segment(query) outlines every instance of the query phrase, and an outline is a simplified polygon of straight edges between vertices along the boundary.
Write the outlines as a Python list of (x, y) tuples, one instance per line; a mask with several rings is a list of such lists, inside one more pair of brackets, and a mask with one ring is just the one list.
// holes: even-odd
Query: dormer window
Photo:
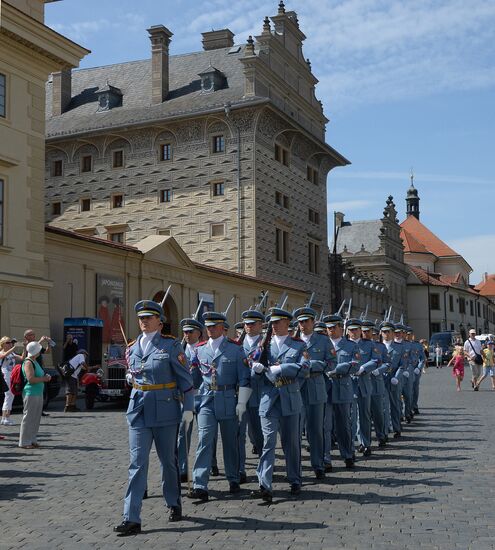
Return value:
[(123, 95), (119, 88), (112, 86), (107, 83), (103, 88), (98, 90), (96, 94), (98, 98), (98, 105), (97, 112), (105, 112), (115, 107), (118, 107), (122, 105), (122, 97)]
[(203, 93), (207, 93), (215, 91), (226, 87), (226, 79), (224, 74), (220, 71), (211, 65), (207, 69), (199, 74), (201, 81), (201, 89)]

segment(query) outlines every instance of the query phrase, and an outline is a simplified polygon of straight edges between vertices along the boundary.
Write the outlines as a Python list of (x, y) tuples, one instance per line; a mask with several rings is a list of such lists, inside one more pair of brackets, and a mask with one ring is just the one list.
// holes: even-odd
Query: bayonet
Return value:
[(341, 315), (341, 313), (344, 307), (346, 300), (344, 299), (336, 314), (337, 315)]
[(204, 300), (202, 297), (199, 303), (195, 313), (192, 315), (192, 319), (197, 320), (198, 315)]
[(222, 314), (226, 317), (227, 317), (228, 312), (234, 301), (235, 297), (232, 297), (232, 298), (229, 303), (226, 309)]
[(315, 296), (315, 292), (312, 292), (312, 293), (305, 307), (311, 307), (313, 301)]
[(170, 292), (171, 286), (173, 285), (169, 285), (160, 304), (161, 307), (163, 308), (167, 298)]

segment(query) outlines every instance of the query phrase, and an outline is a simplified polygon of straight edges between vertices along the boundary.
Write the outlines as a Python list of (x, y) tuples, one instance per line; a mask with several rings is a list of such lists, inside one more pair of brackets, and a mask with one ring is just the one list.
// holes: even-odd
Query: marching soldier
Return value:
[(402, 374), (401, 392), (404, 402), (404, 415), (405, 419), (408, 424), (412, 421), (412, 390), (414, 373), (414, 369), (412, 347), (407, 339), (405, 338), (407, 333), (407, 327), (401, 323), (397, 323), (395, 330), (395, 341), (403, 345), (404, 351), (404, 360), (406, 365)]
[(181, 418), (187, 424), (192, 421), (194, 401), (192, 380), (187, 359), (179, 342), (171, 336), (164, 337), (159, 333), (163, 311), (161, 305), (153, 301), (144, 300), (137, 303), (135, 308), (142, 333), (135, 342), (131, 343), (128, 352), (129, 372), (132, 376), (133, 389), (131, 393), (127, 414), (129, 429), (130, 460), (128, 485), (124, 502), (124, 521), (113, 529), (121, 536), (133, 535), (141, 532), (141, 519), (140, 515), (143, 497), (146, 487), (149, 456), (153, 440), (162, 466), (162, 487), (165, 500), (170, 510), (169, 521), (179, 521), (182, 517), (179, 474), (176, 454), (177, 434)]
[(301, 339), (306, 345), (310, 360), (310, 371), (309, 378), (300, 381), (302, 402), (305, 413), (305, 421), (306, 433), (310, 448), (311, 465), (317, 479), (325, 478), (324, 449), (324, 424), (325, 406), (327, 399), (327, 391), (325, 377), (325, 373), (335, 366), (336, 353), (328, 337), (314, 332), (315, 319), (317, 314), (315, 310), (310, 307), (298, 308), (294, 313), (299, 325)]
[[(192, 374), (196, 387), (203, 386), (200, 394), (197, 419), (198, 425), (198, 444), (193, 471), (193, 488), (188, 497), (206, 502), (208, 498), (208, 484), (212, 461), (215, 438), (219, 426), (222, 438), (225, 471), (229, 486), (229, 493), (236, 493), (240, 492), (238, 432), (239, 421), (246, 410), (246, 406), (251, 394), (250, 381), (251, 373), (242, 347), (224, 335), (226, 322), (225, 314), (210, 311), (203, 314), (203, 319), (209, 339), (197, 345), (195, 349), (197, 358), (193, 364)], [(236, 399), (236, 389), (239, 395)]]
[(417, 361), (415, 365), (414, 372), (414, 377), (412, 399), (412, 414), (414, 415), (419, 414), (418, 403), (420, 382), (422, 374), (426, 359), (426, 356), (424, 348), (420, 343), (415, 340), (415, 336), (413, 332), (411, 327), (408, 327), (408, 334), (410, 342), (414, 349), (416, 353)]
[[(251, 370), (251, 386), (252, 392), (247, 405), (247, 411), (241, 420), (239, 434), (240, 472), (240, 482), (245, 484), (246, 480), (245, 466), (246, 454), (245, 448), (246, 442), (246, 431), (248, 427), (251, 439), (259, 456), (263, 447), (263, 436), (259, 412), (259, 407), (261, 396), (262, 382), (262, 378)], [(242, 313), (243, 325), (245, 333), (244, 339), (242, 343), (245, 355), (250, 363), (254, 361), (259, 361), (261, 350), (260, 345), (262, 337), (262, 329), (265, 318), (263, 314), (256, 310), (247, 310)]]
[(302, 402), (300, 393), (299, 380), (307, 377), (309, 373), (309, 363), (305, 343), (290, 336), (288, 330), (292, 314), (284, 309), (275, 307), (270, 309), (270, 321), (273, 332), (268, 351), (268, 362), (266, 366), (253, 360), (252, 368), (256, 374), (262, 377), (262, 392), (259, 411), (264, 440), (263, 450), (257, 470), (259, 489), (251, 493), (252, 498), (260, 498), (269, 503), (272, 501), (272, 482), (277, 435), (280, 430), (282, 446), (285, 458), (287, 478), (290, 484), (290, 491), (293, 496), (301, 493), (301, 442), (299, 425)]
[[(341, 316), (336, 314), (327, 316), (323, 318), (336, 353), (336, 367), (327, 373), (331, 380), (330, 397), (329, 401), (333, 409), (337, 440), (341, 456), (347, 468), (354, 468), (354, 454), (351, 424), (351, 408), (354, 394), (351, 376), (359, 371), (360, 357), (357, 345), (344, 337), (343, 320)], [(332, 427), (327, 422), (327, 434), (332, 431)]]

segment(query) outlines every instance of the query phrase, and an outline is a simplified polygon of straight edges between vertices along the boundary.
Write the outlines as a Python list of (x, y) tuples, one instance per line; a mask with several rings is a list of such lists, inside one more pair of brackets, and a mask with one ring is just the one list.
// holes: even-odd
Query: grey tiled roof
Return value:
[[(170, 92), (166, 101), (157, 105), (151, 105), (151, 59), (136, 61), (72, 71), (72, 100), (67, 110), (62, 115), (51, 118), (52, 94), (52, 82), (47, 83), (46, 133), (48, 138), (142, 122), (149, 120), (160, 120), (170, 116), (222, 107), (227, 103), (251, 102), (260, 98), (242, 99), (244, 94), (244, 82), (243, 67), (239, 59), (243, 56), (242, 47), (239, 53), (228, 53), (230, 48), (205, 51), (182, 55), (171, 56), (169, 69), (170, 79)], [(108, 83), (120, 89), (123, 94), (123, 105), (104, 112), (97, 113), (97, 99), (96, 92)], [(201, 93), (199, 74), (211, 65), (226, 75), (227, 87), (210, 93)]]
[(353, 253), (360, 252), (363, 246), (366, 251), (370, 253), (377, 251), (381, 245), (379, 237), (382, 224), (381, 220), (369, 220), (365, 221), (346, 222), (339, 230), (337, 241), (337, 253), (343, 252), (345, 245), (348, 252)]

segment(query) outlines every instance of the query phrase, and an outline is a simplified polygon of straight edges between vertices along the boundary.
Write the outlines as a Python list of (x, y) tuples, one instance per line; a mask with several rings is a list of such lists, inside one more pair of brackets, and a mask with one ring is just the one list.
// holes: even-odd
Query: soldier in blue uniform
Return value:
[(402, 375), (407, 367), (407, 356), (403, 344), (394, 341), (394, 337), (395, 325), (389, 321), (385, 321), (381, 323), (380, 328), (382, 339), (387, 351), (387, 359), (386, 363), (388, 366), (386, 373), (384, 373), (385, 385), (388, 395), (388, 400), (390, 408), (390, 417), (392, 428), (394, 432), (394, 438), (400, 438), (402, 429), (401, 424), (401, 404), (400, 400)]
[[(180, 320), (180, 325), (183, 333), (184, 343), (184, 352), (190, 364), (194, 361), (196, 356), (194, 349), (195, 345), (200, 341), (204, 327), (200, 322), (192, 318), (188, 318)], [(186, 435), (185, 424), (183, 421), (180, 426), (178, 441), (178, 453), (181, 481), (184, 482), (188, 480), (188, 460), (191, 441), (193, 422), (188, 425), (187, 438)]]
[(294, 313), (299, 325), (300, 337), (306, 345), (310, 360), (310, 371), (309, 378), (300, 380), (301, 394), (304, 412), (306, 435), (309, 442), (311, 465), (317, 479), (323, 479), (325, 475), (324, 452), (324, 425), (325, 405), (327, 400), (326, 373), (334, 368), (336, 359), (335, 351), (328, 337), (313, 331), (317, 312), (309, 306), (297, 309)]
[(264, 439), (263, 450), (257, 470), (259, 489), (251, 493), (252, 497), (262, 499), (266, 502), (272, 502), (272, 482), (277, 434), (280, 430), (282, 446), (285, 458), (287, 478), (290, 484), (291, 495), (301, 494), (301, 456), (300, 417), (302, 406), (299, 381), (309, 375), (309, 357), (303, 342), (290, 336), (288, 330), (292, 314), (280, 308), (271, 308), (269, 314), (273, 332), (268, 351), (268, 365), (253, 361), (252, 368), (257, 375), (262, 377), (262, 389), (259, 412)]
[(371, 372), (377, 369), (381, 364), (381, 359), (377, 349), (369, 339), (363, 340), (361, 337), (361, 326), (362, 324), (360, 319), (350, 319), (348, 323), (347, 328), (350, 340), (357, 345), (361, 359), (358, 371), (353, 377), (355, 395), (357, 396), (353, 404), (353, 422), (356, 427), (353, 436), (357, 433), (360, 444), (357, 450), (365, 456), (371, 456), (371, 397), (373, 389), (371, 377)]
[(326, 324), (321, 321), (317, 321), (314, 325), (314, 329), (313, 329), (315, 333), (322, 334), (326, 336), (327, 334)]
[[(323, 318), (330, 338), (336, 353), (336, 367), (327, 373), (332, 382), (329, 392), (329, 402), (333, 410), (333, 418), (335, 422), (336, 436), (341, 456), (347, 468), (354, 468), (354, 452), (352, 439), (351, 418), (351, 409), (354, 393), (351, 375), (358, 372), (361, 359), (357, 345), (344, 337), (343, 320), (339, 315), (330, 315)], [(329, 420), (326, 425), (326, 438), (328, 442), (332, 429)], [(326, 442), (326, 447), (330, 444)]]
[(404, 360), (406, 364), (402, 374), (401, 389), (401, 395), (403, 396), (404, 414), (405, 419), (408, 424), (412, 421), (412, 394), (414, 371), (414, 357), (412, 351), (412, 347), (405, 337), (407, 333), (407, 327), (401, 323), (397, 323), (395, 330), (395, 341), (403, 345), (404, 351)]
[(202, 314), (208, 337), (208, 341), (198, 344), (195, 349), (197, 358), (194, 362), (192, 371), (195, 387), (202, 387), (197, 417), (198, 427), (198, 444), (193, 471), (193, 489), (187, 495), (191, 498), (203, 501), (208, 501), (208, 483), (212, 461), (215, 438), (219, 426), (222, 438), (225, 472), (229, 485), (229, 493), (236, 493), (240, 491), (238, 432), (240, 419), (246, 410), (246, 406), (251, 394), (250, 381), (251, 372), (242, 347), (237, 343), (224, 335), (226, 319), (223, 314), (209, 311)]
[[(240, 423), (239, 436), (240, 472), (240, 482), (244, 483), (247, 479), (245, 468), (246, 454), (246, 431), (249, 427), (249, 432), (255, 449), (258, 455), (260, 455), (263, 447), (263, 436), (259, 412), (259, 406), (261, 397), (262, 377), (258, 375), (251, 370), (251, 385), (252, 392), (247, 405), (247, 410)], [(247, 310), (242, 313), (243, 325), (245, 333), (244, 339), (242, 343), (244, 351), (249, 363), (258, 361), (261, 353), (260, 343), (262, 338), (262, 329), (265, 319), (263, 314), (256, 310)]]
[(411, 327), (408, 327), (408, 338), (418, 360), (415, 362), (412, 401), (412, 412), (413, 416), (419, 413), (418, 404), (420, 381), (426, 359), (425, 351), (423, 345), (415, 340), (415, 336)]
[(140, 515), (143, 496), (146, 488), (149, 456), (153, 440), (161, 463), (163, 495), (170, 510), (169, 520), (174, 521), (182, 519), (179, 473), (177, 457), (177, 434), (181, 420), (187, 424), (192, 421), (194, 401), (193, 384), (187, 359), (179, 342), (171, 336), (161, 336), (160, 329), (163, 310), (159, 303), (146, 300), (137, 303), (135, 307), (142, 333), (135, 342), (131, 343), (127, 355), (133, 387), (127, 412), (127, 420), (129, 427), (130, 460), (128, 485), (124, 502), (124, 521), (113, 529), (121, 536), (133, 535), (141, 532), (141, 519)]

